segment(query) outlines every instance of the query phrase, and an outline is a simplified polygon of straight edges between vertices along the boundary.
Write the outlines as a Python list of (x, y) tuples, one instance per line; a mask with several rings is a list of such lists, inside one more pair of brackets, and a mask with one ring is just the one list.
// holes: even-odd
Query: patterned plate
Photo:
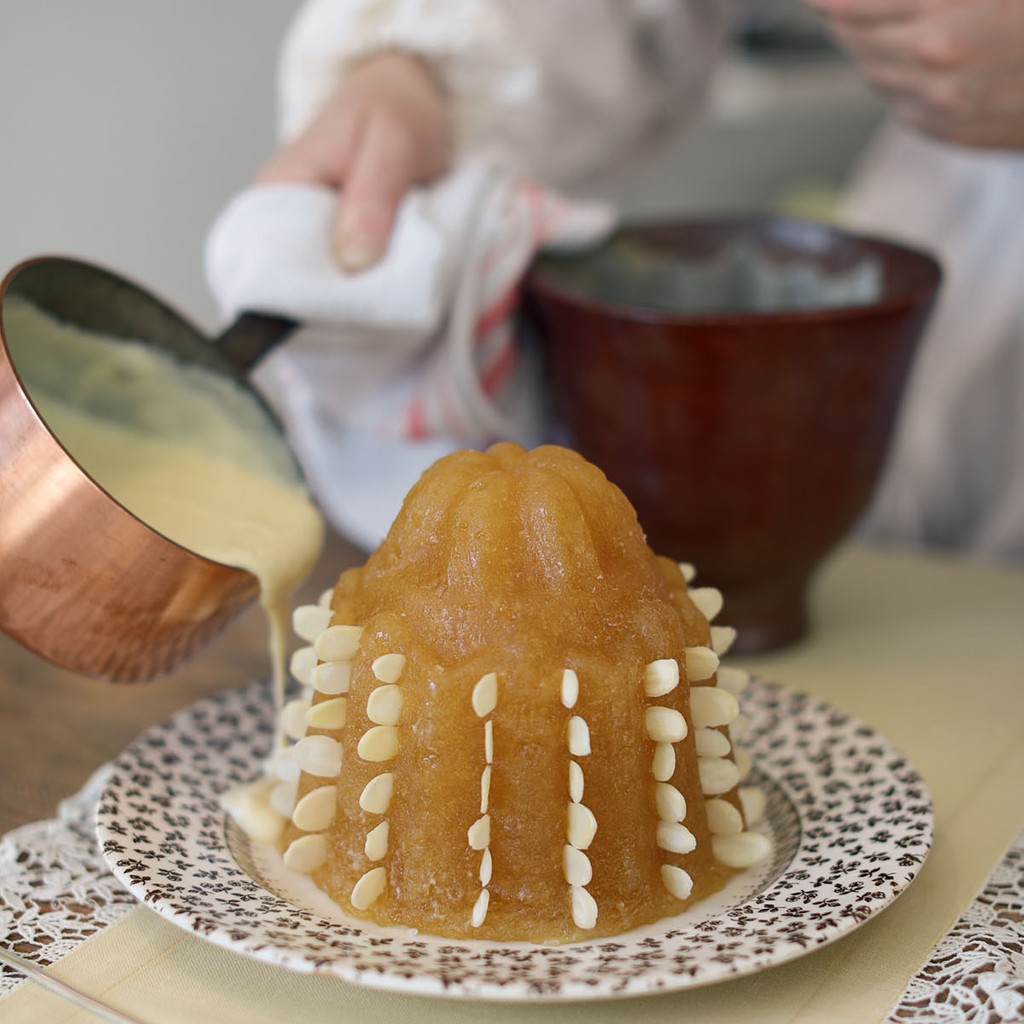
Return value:
[(868, 726), (812, 698), (777, 685), (755, 681), (743, 696), (743, 709), (753, 725), (746, 741), (769, 799), (762, 829), (771, 834), (775, 852), (770, 862), (738, 876), (725, 891), (677, 916), (623, 935), (564, 946), (448, 940), (348, 919), (307, 881), (307, 889), (286, 884), (276, 854), (250, 844), (220, 811), (218, 793), (256, 776), (270, 743), (272, 703), (268, 687), (255, 684), (199, 703), (142, 734), (116, 761), (97, 809), (97, 834), (108, 867), (134, 895), (172, 922), (218, 945), (302, 972), (321, 972), (369, 986), (415, 993), (504, 1000), (591, 999), (690, 988), (746, 974), (798, 957), (853, 930), (893, 901), (918, 873), (932, 841), (933, 819), (928, 789), (902, 754)]

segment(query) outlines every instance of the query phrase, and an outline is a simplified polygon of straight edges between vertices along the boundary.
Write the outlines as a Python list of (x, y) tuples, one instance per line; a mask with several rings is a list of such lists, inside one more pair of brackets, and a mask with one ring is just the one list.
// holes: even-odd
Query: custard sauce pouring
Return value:
[(270, 653), (278, 705), (282, 704), (285, 679), (285, 643), (292, 593), (311, 571), (323, 543), (324, 523), (291, 464), (284, 444), (255, 400), (227, 378), (179, 362), (155, 347), (115, 340), (56, 321), (27, 302), (11, 296), (4, 307), (5, 332), (21, 338), (17, 368), (39, 413), (67, 451), (100, 486), (144, 523), (176, 543), (208, 559), (249, 571), (259, 582), (261, 603), (268, 617)]

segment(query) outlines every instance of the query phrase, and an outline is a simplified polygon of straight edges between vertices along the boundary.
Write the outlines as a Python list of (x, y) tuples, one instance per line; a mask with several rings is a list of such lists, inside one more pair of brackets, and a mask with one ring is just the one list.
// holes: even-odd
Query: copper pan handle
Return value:
[(271, 350), (280, 344), (300, 326), (298, 322), (289, 318), (253, 312), (246, 312), (241, 314), (211, 342), (236, 368), (243, 372), (248, 371)]

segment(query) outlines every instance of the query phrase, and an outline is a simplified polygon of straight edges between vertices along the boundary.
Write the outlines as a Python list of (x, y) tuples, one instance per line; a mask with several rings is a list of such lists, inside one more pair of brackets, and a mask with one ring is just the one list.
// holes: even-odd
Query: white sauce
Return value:
[(196, 366), (180, 363), (162, 350), (137, 342), (121, 342), (54, 320), (24, 300), (9, 296), (4, 305), (4, 329), (18, 372), (36, 406), (55, 435), (93, 479), (137, 517), (171, 540), (209, 559), (249, 571), (259, 580), (261, 602), (268, 616), (271, 658), (278, 706), (282, 705), (285, 680), (285, 640), (292, 593), (309, 573), (322, 547), (324, 524), (297, 475), (285, 444), (256, 400), (233, 381)]

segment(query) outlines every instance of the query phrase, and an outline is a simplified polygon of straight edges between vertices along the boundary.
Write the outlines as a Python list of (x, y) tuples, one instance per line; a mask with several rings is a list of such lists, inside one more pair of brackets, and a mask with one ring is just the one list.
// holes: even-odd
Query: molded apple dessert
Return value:
[(311, 687), (310, 699), (288, 704), (283, 726), (297, 743), (278, 752), (271, 769), (283, 781), (271, 801), (289, 816), (280, 839), (286, 865), (312, 877), (348, 914), (440, 935), (551, 942), (618, 933), (675, 913), (722, 887), (734, 871), (766, 855), (767, 839), (747, 829), (760, 795), (740, 788), (744, 760), (734, 747), (743, 674), (718, 667), (734, 631), (709, 625), (722, 604), (716, 589), (688, 587), (689, 568), (653, 555), (627, 499), (592, 465), (567, 449), (499, 444), (484, 452), (462, 451), (436, 462), (410, 492), (386, 539), (363, 567), (346, 571), (323, 606), (297, 609), (295, 628), (312, 643), (293, 658), (293, 672)]

